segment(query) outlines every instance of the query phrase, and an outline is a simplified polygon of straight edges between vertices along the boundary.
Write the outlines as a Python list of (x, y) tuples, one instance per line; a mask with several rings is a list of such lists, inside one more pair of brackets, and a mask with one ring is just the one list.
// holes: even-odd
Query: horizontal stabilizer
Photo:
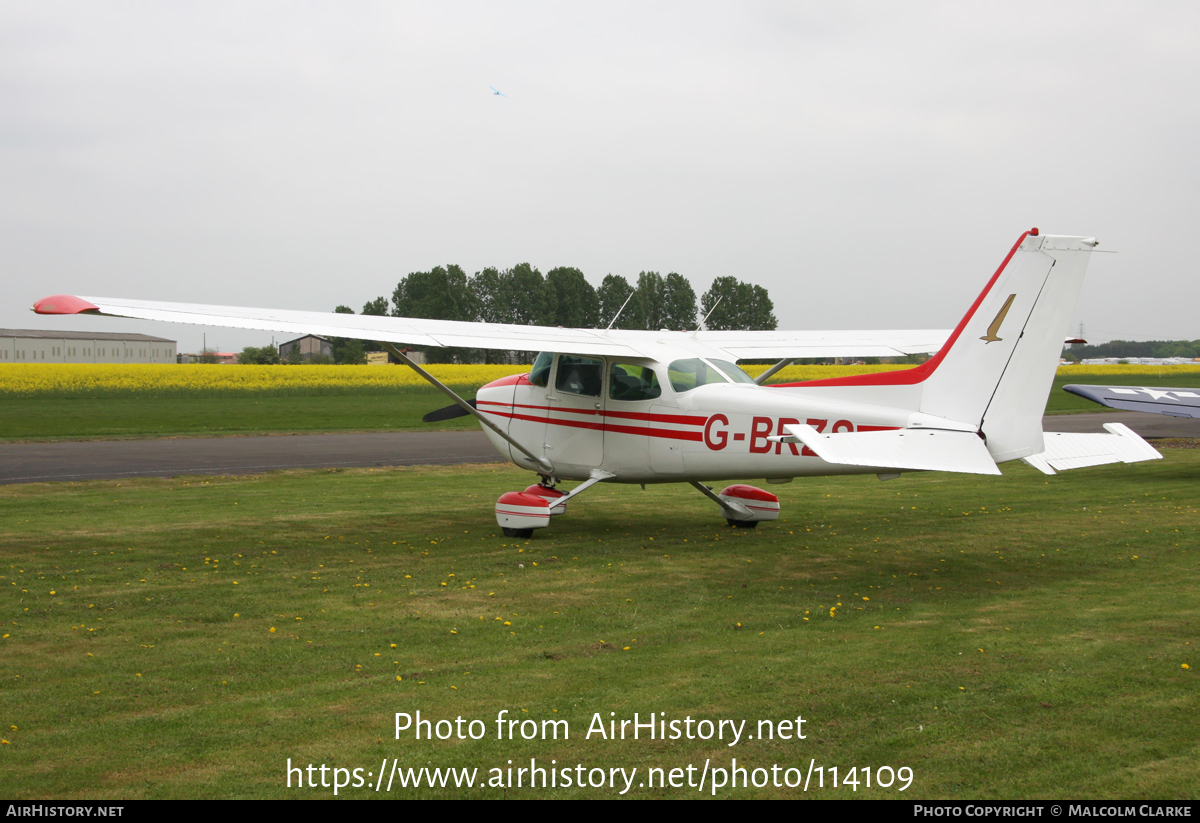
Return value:
[(1043, 452), (1024, 458), (1025, 462), (1047, 474), (1073, 469), (1119, 462), (1130, 463), (1158, 459), (1162, 459), (1162, 455), (1141, 437), (1121, 423), (1108, 423), (1103, 426), (1110, 434), (1070, 433), (1045, 433), (1043, 437), (1045, 448)]
[(821, 434), (807, 424), (785, 425), (786, 430), (828, 463), (914, 471), (941, 471), (996, 475), (1001, 474), (982, 439), (974, 432), (942, 430), (909, 429), (885, 431)]

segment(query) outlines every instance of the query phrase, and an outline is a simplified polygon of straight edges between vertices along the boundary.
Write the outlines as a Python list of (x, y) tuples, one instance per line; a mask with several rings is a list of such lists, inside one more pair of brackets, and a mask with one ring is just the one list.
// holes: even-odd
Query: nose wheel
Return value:
[(529, 486), (522, 492), (508, 492), (501, 496), (494, 507), (497, 521), (505, 537), (524, 539), (531, 537), (535, 529), (548, 527), (551, 516), (565, 514), (567, 501), (595, 484), (614, 477), (611, 473), (595, 468), (588, 479), (577, 486), (569, 493), (564, 493), (555, 488), (553, 479), (543, 476), (541, 483)]
[(727, 523), (730, 527), (750, 529), (756, 528), (760, 521), (756, 520), (744, 521), (740, 521), (727, 518), (726, 517)]

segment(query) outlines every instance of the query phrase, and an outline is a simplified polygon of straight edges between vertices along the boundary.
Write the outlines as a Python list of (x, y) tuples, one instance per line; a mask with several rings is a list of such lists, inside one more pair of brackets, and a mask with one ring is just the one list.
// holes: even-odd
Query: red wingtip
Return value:
[(38, 300), (32, 308), (35, 313), (46, 315), (58, 315), (77, 314), (87, 312), (99, 312), (99, 307), (78, 297), (70, 295), (55, 295)]

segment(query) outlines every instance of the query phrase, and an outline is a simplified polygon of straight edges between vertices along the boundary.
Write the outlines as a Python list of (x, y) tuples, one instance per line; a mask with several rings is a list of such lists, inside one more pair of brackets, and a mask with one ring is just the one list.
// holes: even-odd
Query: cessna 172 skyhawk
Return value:
[[(494, 510), (505, 535), (526, 537), (565, 510), (567, 501), (599, 482), (640, 483), (687, 482), (715, 502), (731, 525), (749, 526), (779, 517), (777, 496), (741, 483), (715, 493), (703, 482), (756, 476), (779, 483), (801, 476), (872, 473), (889, 480), (909, 470), (1000, 474), (996, 464), (1021, 458), (1046, 473), (1088, 465), (1156, 459), (1162, 456), (1124, 425), (1107, 424), (1108, 434), (1043, 434), (1041, 419), (1094, 239), (1040, 235), (1036, 228), (1023, 233), (953, 332), (686, 332), (571, 329), (182, 304), (60, 295), (39, 300), (33, 309), (40, 314), (91, 314), (379, 340), (476, 418), (501, 454), (542, 478), (524, 491), (502, 494)], [(481, 388), (472, 402), (459, 397), (391, 345), (541, 350), (530, 373), (495, 381)], [(929, 361), (909, 370), (771, 386), (759, 385), (770, 374), (798, 357), (890, 356), (937, 351)], [(781, 359), (756, 382), (734, 363), (751, 358)], [(567, 493), (555, 488), (560, 480), (584, 481)]]

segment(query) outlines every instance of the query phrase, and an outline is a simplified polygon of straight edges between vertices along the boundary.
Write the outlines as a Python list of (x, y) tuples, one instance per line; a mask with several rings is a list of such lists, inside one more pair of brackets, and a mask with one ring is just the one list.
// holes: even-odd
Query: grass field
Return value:
[[(78, 438), (200, 436), (274, 433), (427, 429), (420, 416), (448, 404), (446, 397), (401, 367), (157, 366), (40, 366), (0, 365), (0, 440), (34, 440)], [(1094, 412), (1103, 408), (1060, 389), (1071, 382), (1194, 387), (1200, 384), (1200, 366), (1150, 367), (1061, 367), (1049, 397), (1048, 413)], [(528, 367), (440, 366), (435, 371), (469, 398), (481, 384), (503, 374), (524, 372)], [(883, 370), (896, 367), (794, 366), (779, 373), (781, 382)], [(436, 424), (439, 428), (468, 429), (478, 425), (467, 417)], [(766, 367), (747, 367), (751, 373), (758, 374)]]
[[(628, 797), (712, 796), (713, 768), (825, 768), (823, 789), (813, 775), (807, 796), (939, 798), (1192, 798), (1200, 794), (1197, 680), (1200, 604), (1198, 565), (1200, 450), (1171, 449), (1161, 462), (1083, 470), (1049, 478), (1010, 463), (1003, 478), (913, 474), (886, 484), (873, 478), (820, 478), (779, 486), (784, 518), (751, 531), (727, 529), (712, 505), (687, 487), (598, 487), (570, 504), (570, 513), (528, 542), (499, 537), (490, 506), (501, 492), (525, 486), (529, 476), (500, 466), (289, 473), (240, 478), (182, 478), (0, 487), (0, 525), (4, 542), (0, 752), (9, 796), (24, 798), (332, 797), (333, 788), (287, 788), (287, 763), (363, 770), (373, 784), (381, 767), (478, 768), (479, 781), (525, 766), (636, 770)], [(632, 719), (634, 712), (667, 720), (746, 720), (752, 739), (608, 740), (586, 734), (594, 719)], [(345, 788), (338, 797), (605, 797), (618, 795), (619, 788)], [(395, 739), (396, 711), (430, 719), (484, 721), (483, 739), (416, 741), (408, 730)], [(518, 721), (568, 721), (569, 740), (497, 740), (495, 717), (504, 710)], [(799, 717), (805, 740), (758, 739), (758, 723)], [(647, 770), (691, 767), (693, 786), (646, 788)], [(799, 788), (718, 788), (717, 797), (799, 797)], [(903, 767), (912, 770), (907, 791), (875, 785)], [(833, 769), (855, 769), (859, 786), (831, 787)], [(708, 784), (694, 787), (707, 760)]]

